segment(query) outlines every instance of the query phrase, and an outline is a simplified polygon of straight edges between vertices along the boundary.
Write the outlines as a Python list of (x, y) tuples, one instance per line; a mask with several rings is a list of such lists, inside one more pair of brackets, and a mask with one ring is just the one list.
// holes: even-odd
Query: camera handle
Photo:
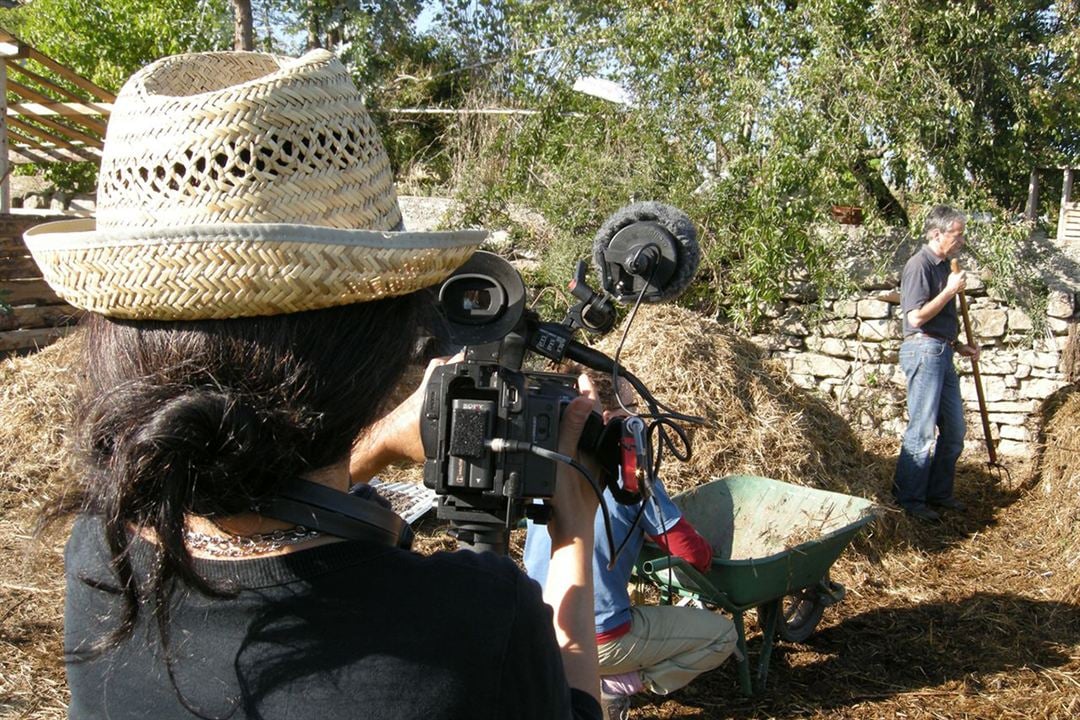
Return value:
[(501, 525), (493, 525), (478, 523), (453, 523), (446, 533), (452, 537), (464, 548), (477, 552), (490, 552), (504, 556), (508, 554), (508, 530)]

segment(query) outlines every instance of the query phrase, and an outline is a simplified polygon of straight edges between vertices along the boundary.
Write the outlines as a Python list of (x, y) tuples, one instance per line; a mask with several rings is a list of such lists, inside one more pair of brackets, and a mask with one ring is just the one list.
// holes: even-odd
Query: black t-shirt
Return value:
[[(211, 598), (179, 585), (172, 595), (167, 661), (149, 606), (144, 604), (134, 633), (117, 648), (89, 661), (71, 657), (117, 627), (121, 606), (119, 596), (83, 583), (84, 577), (115, 586), (100, 520), (83, 516), (77, 520), (66, 550), (65, 646), (72, 718), (185, 718), (198, 717), (332, 720), (336, 718), (409, 719), (600, 718), (600, 708), (592, 697), (567, 686), (552, 626), (551, 609), (542, 603), (540, 587), (521, 573), (509, 559), (488, 553), (438, 553), (429, 557), (359, 541), (330, 544), (281, 556), (234, 561), (197, 561), (197, 571), (216, 584), (229, 584), (239, 592), (230, 598)], [(136, 555), (136, 571), (145, 573), (150, 546), (142, 542)]]
[(901, 308), (903, 319), (903, 333), (905, 338), (916, 333), (922, 333), (943, 339), (951, 342), (957, 339), (959, 332), (959, 322), (955, 301), (948, 302), (937, 315), (927, 321), (919, 328), (914, 328), (909, 325), (907, 317), (908, 312), (920, 308), (943, 291), (947, 284), (950, 268), (947, 259), (940, 259), (925, 245), (910, 258), (904, 268), (901, 280)]

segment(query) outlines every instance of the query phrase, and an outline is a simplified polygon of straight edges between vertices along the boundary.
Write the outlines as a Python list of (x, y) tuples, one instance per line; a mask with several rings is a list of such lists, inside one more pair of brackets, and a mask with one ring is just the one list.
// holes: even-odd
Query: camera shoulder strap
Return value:
[(362, 540), (409, 549), (413, 539), (413, 532), (407, 523), (394, 512), (381, 506), (377, 502), (332, 489), (323, 485), (304, 480), (297, 480), (283, 487), (274, 497), (258, 506), (260, 514), (300, 525), (349, 540)]

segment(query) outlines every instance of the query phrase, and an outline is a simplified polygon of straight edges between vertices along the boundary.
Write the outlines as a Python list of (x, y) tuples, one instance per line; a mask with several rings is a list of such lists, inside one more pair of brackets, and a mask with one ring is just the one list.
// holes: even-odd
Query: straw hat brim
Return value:
[(79, 308), (116, 318), (174, 320), (216, 319), (292, 313), (406, 294), (441, 282), (470, 257), (488, 235), (482, 230), (428, 232), (353, 230), (307, 225), (261, 223), (149, 228), (113, 232), (97, 229), (93, 218), (45, 223), (29, 229), (23, 236), (46, 281), (62, 299)]

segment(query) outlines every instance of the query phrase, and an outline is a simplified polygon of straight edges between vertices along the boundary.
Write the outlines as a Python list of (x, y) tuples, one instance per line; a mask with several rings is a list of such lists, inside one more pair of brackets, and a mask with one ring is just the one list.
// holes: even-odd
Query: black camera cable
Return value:
[[(677, 459), (684, 462), (690, 459), (691, 445), (686, 431), (676, 421), (704, 424), (704, 419), (679, 413), (657, 400), (634, 376), (624, 371), (627, 378), (639, 393), (651, 411), (643, 415), (631, 411), (624, 403), (618, 390), (621, 366), (619, 360), (631, 327), (644, 298), (645, 292), (652, 282), (652, 276), (657, 271), (654, 267), (633, 304), (614, 355), (611, 372), (615, 398), (621, 409), (629, 414), (652, 419), (648, 426), (649, 441), (647, 450), (651, 458), (653, 443), (652, 439), (654, 432), (660, 441), (653, 463), (648, 469), (651, 478), (659, 477), (664, 448), (667, 447)], [(666, 432), (669, 427), (679, 438), (683, 448), (681, 452)]]
[(566, 455), (523, 441), (500, 438), (494, 438), (483, 442), (485, 447), (495, 453), (508, 452), (529, 452), (549, 460), (566, 464), (578, 471), (586, 480), (596, 496), (601, 510), (607, 542), (610, 549), (614, 546), (613, 533), (609, 514), (603, 498), (603, 489), (588, 470), (581, 463)]

